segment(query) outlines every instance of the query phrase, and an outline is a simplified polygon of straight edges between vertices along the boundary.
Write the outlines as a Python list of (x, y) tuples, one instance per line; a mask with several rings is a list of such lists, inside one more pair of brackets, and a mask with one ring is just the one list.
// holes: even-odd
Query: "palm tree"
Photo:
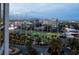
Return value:
[(15, 33), (11, 32), (13, 33), (9, 33), (9, 36), (10, 44), (13, 44), (15, 40)]
[(38, 36), (36, 41), (38, 45), (39, 45), (41, 41), (41, 37)]
[(56, 55), (60, 54), (62, 45), (61, 42), (61, 40), (57, 38), (53, 38), (53, 39), (49, 45), (49, 46), (51, 49), (51, 54)]
[(74, 49), (74, 54), (77, 54), (77, 51), (79, 51), (79, 44), (78, 39), (74, 38), (72, 39), (70, 39), (69, 43), (72, 50), (73, 51)]
[(32, 45), (33, 41), (31, 36), (26, 36), (25, 44), (27, 47), (28, 53), (26, 54), (31, 55), (37, 55), (38, 53), (35, 49), (35, 47), (34, 49)]
[(26, 38), (25, 45), (30, 46), (32, 46), (32, 38), (30, 36), (26, 36)]
[(38, 53), (35, 48), (32, 47), (28, 47), (28, 55), (37, 55)]
[(25, 34), (21, 34), (20, 37), (20, 42), (18, 43), (22, 44), (25, 44), (26, 37)]

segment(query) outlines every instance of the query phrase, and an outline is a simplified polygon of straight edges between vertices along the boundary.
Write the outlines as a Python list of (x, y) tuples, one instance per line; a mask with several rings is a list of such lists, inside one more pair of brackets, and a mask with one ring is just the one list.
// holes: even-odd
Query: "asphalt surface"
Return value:
[[(27, 46), (21, 45), (11, 45), (11, 47), (15, 47), (19, 49), (20, 49), (21, 52), (20, 53), (24, 55), (27, 53)], [(45, 53), (47, 51), (48, 47), (44, 46), (34, 46), (34, 48), (38, 51), (39, 55)], [(72, 54), (71, 50), (65, 47), (63, 49), (64, 52), (63, 55), (72, 55)], [(46, 54), (47, 56), (47, 53)]]

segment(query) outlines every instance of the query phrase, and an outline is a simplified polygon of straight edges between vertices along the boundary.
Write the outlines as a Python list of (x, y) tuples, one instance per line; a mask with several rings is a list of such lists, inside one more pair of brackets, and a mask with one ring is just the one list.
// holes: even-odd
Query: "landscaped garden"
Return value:
[[(15, 30), (14, 32), (11, 32), (9, 38), (10, 36), (10, 42), (9, 40), (10, 44), (22, 45), (27, 46), (28, 54), (30, 55), (31, 54), (35, 55), (33, 54), (38, 54), (38, 53), (33, 46), (48, 46), (49, 49), (49, 47), (52, 48), (52, 45), (55, 44), (56, 44), (55, 47), (57, 44), (57, 47), (59, 47), (58, 44), (59, 46), (61, 42), (61, 41), (58, 37), (59, 34), (57, 33), (47, 32), (43, 32), (31, 31), (27, 31), (23, 34), (19, 34), (21, 35), (16, 34)], [(34, 45), (32, 44), (35, 43)], [(34, 53), (34, 51), (35, 51), (35, 52)]]
[(31, 32), (27, 32), (27, 37), (28, 35), (29, 34), (32, 38), (37, 39), (35, 40), (40, 42), (42, 41), (44, 44), (49, 44), (53, 39), (58, 37), (60, 35), (58, 33), (46, 32), (41, 32), (33, 31)]

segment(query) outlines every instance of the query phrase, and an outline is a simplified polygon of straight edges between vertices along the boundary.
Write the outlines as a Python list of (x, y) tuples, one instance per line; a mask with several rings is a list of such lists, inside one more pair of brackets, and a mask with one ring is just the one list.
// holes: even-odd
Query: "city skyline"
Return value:
[(25, 18), (27, 15), (27, 17), (31, 17), (44, 18), (56, 18), (61, 19), (64, 20), (62, 19), (67, 20), (78, 20), (79, 18), (78, 14), (79, 15), (78, 9), (79, 11), (79, 4), (75, 3), (77, 4), (73, 3), (22, 3), (24, 4), (20, 3), (16, 3), (14, 4), (10, 4), (10, 15), (12, 16), (16, 16), (17, 14), (18, 17)]

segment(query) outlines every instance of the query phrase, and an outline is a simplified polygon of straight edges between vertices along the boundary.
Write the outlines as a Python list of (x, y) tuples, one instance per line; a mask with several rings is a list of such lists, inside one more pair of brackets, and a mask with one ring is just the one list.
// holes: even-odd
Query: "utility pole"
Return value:
[(1, 19), (1, 2), (0, 4), (0, 21)]
[(4, 55), (9, 55), (9, 32), (8, 27), (9, 29), (9, 22), (8, 24), (9, 20), (9, 4), (7, 3), (3, 3), (3, 14), (4, 26)]

